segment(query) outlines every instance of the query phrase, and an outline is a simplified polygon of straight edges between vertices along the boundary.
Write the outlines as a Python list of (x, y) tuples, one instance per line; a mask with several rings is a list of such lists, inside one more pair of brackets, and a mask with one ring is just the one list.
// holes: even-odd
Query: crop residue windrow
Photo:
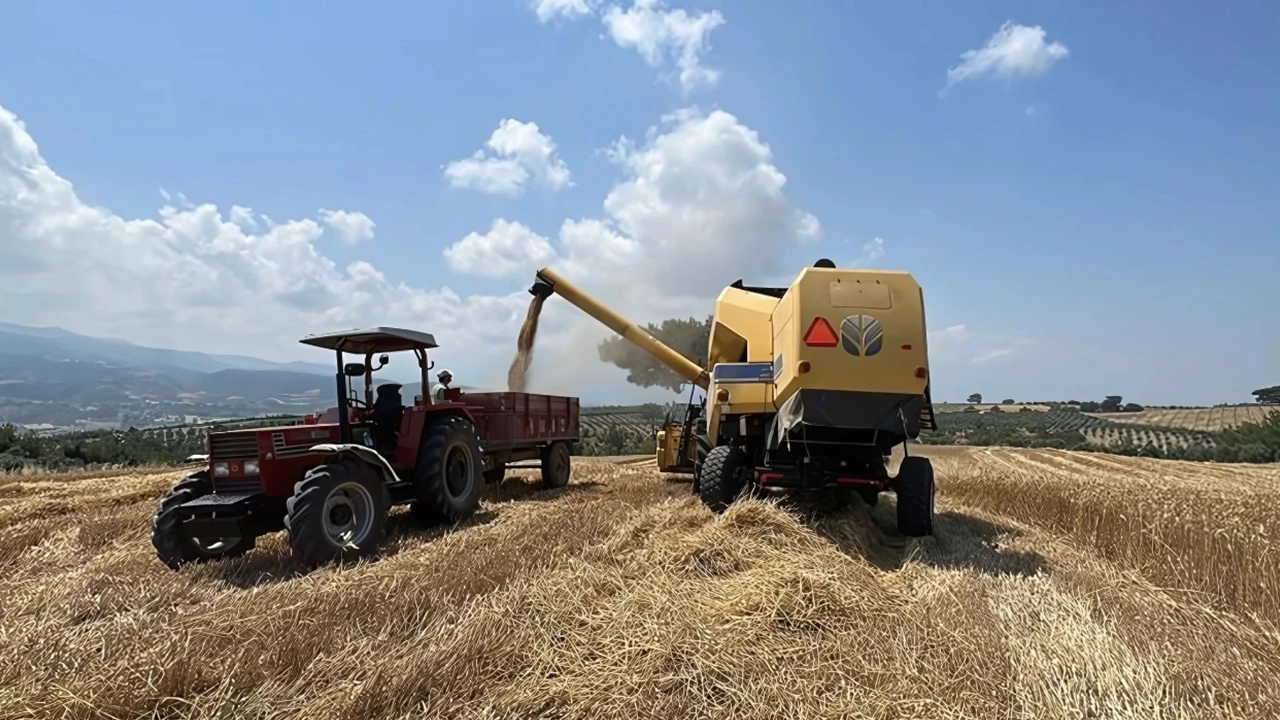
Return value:
[(508, 378), (508, 390), (512, 392), (524, 392), (527, 384), (527, 375), (532, 359), (533, 348), (536, 338), (540, 314), (545, 298), (535, 295), (530, 304), (518, 337), (517, 353), (509, 369)]

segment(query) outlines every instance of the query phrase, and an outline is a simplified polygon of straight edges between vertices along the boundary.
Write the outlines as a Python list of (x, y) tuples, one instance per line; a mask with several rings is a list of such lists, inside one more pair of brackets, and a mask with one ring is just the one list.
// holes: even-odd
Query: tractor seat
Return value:
[(375, 437), (379, 450), (386, 452), (394, 450), (402, 416), (405, 407), (399, 390), (403, 387), (399, 384), (389, 383), (377, 387), (377, 396), (373, 405), (370, 419), (374, 427)]

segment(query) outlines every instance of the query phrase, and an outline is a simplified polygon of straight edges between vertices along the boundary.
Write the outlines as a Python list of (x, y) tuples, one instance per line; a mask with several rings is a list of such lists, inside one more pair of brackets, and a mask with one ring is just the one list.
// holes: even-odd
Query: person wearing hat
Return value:
[(433, 394), (433, 402), (439, 403), (446, 402), (444, 395), (452, 379), (452, 373), (447, 369), (443, 369), (437, 376), (439, 383)]

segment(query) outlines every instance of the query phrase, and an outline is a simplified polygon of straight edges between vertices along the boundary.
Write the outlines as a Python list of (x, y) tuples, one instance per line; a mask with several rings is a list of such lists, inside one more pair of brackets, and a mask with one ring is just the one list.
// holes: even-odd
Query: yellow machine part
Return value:
[(679, 448), (683, 432), (683, 424), (676, 422), (671, 422), (657, 432), (657, 439), (656, 460), (659, 471), (675, 473), (684, 472), (692, 472), (694, 461), (696, 457), (697, 443), (692, 440), (688, 442), (686, 455), (683, 459), (679, 457)]
[[(746, 433), (761, 432), (744, 421), (748, 416), (777, 414), (777, 423), (784, 430), (796, 424), (900, 433), (908, 422), (903, 412), (933, 415), (927, 399), (929, 376), (926, 329), (922, 289), (908, 272), (806, 266), (788, 288), (751, 288), (739, 282), (725, 288), (717, 299), (709, 343), (708, 371), (696, 365), (547, 268), (539, 269), (531, 294), (549, 294), (553, 291), (649, 353), (682, 376), (708, 391), (706, 426), (712, 444), (720, 435), (720, 421), (726, 415), (736, 415)], [(659, 464), (675, 462), (659, 457)]]
[[(727, 287), (718, 298), (710, 341), (713, 372), (708, 391), (708, 437), (718, 437), (720, 419), (724, 414), (745, 415), (776, 412), (801, 390), (847, 392), (851, 402), (862, 396), (874, 403), (876, 397), (924, 394), (928, 381), (927, 336), (921, 287), (905, 272), (806, 267), (780, 297), (740, 287)], [(805, 342), (807, 333), (823, 336), (834, 343), (816, 346)], [(755, 383), (744, 378), (754, 376), (753, 365), (770, 364)]]

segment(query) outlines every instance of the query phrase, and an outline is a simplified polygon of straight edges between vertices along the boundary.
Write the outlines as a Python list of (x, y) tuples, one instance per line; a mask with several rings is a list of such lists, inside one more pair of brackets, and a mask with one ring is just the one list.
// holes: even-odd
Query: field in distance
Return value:
[(1280, 717), (1280, 556), (1280, 467), (1152, 460), (1057, 450), (927, 447), (939, 474), (937, 537), (907, 540), (895, 530), (892, 493), (875, 506), (827, 512), (813, 499), (745, 500), (717, 516), (693, 498), (686, 479), (661, 477), (648, 459), (577, 459), (569, 487), (543, 491), (530, 472), (518, 471), (488, 494), (476, 519), (458, 528), (416, 529), (398, 512), (384, 551), (373, 563), (305, 572), (290, 563), (284, 536), (268, 536), (245, 558), (171, 572), (155, 558), (147, 534), (155, 499), (181, 475), (175, 471), (0, 476), (0, 717), (249, 717), (406, 718), (411, 717), (1178, 718)]
[(1095, 417), (1118, 423), (1143, 425), (1176, 429), (1213, 432), (1236, 427), (1244, 423), (1262, 423), (1273, 413), (1280, 412), (1280, 407), (1265, 405), (1234, 406), (1195, 408), (1149, 408), (1142, 411), (1129, 413), (1090, 413)]

